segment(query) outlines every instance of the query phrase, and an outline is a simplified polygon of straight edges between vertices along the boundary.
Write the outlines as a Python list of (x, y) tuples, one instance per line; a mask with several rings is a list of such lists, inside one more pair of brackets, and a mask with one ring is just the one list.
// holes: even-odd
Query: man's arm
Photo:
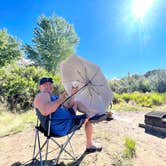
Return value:
[(42, 93), (38, 94), (35, 98), (34, 103), (34, 107), (38, 109), (41, 113), (42, 115), (46, 116), (52, 113), (53, 111), (54, 113), (57, 109), (63, 102), (65, 98), (65, 96), (63, 94), (59, 96), (59, 100), (58, 98), (57, 100), (52, 102), (50, 98), (50, 97), (49, 93)]

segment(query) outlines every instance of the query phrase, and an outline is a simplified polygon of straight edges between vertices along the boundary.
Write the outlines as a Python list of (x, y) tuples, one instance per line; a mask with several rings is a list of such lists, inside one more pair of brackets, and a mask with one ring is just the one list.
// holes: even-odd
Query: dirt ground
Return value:
[[(101, 122), (94, 125), (94, 140), (102, 144), (103, 148), (102, 152), (98, 152), (86, 155), (84, 154), (85, 146), (85, 136), (83, 127), (78, 131), (76, 133), (72, 140), (74, 146), (74, 150), (78, 156), (77, 165), (84, 166), (108, 166), (115, 165), (115, 158), (116, 154), (122, 152), (124, 149), (124, 138), (127, 136), (135, 140), (136, 142), (136, 156), (133, 160), (133, 166), (166, 166), (166, 141), (165, 137), (161, 137), (154, 135), (146, 133), (143, 128), (138, 127), (138, 123), (143, 123), (144, 119), (144, 114), (147, 112), (116, 112), (116, 119), (111, 121), (105, 122)], [(32, 127), (20, 133), (0, 138), (0, 166), (13, 166), (22, 165), (18, 163), (23, 163), (27, 161), (32, 158), (34, 137), (34, 127)], [(71, 165), (72, 161), (60, 159), (65, 163), (62, 165)], [(60, 141), (64, 140), (61, 137), (59, 140)]]

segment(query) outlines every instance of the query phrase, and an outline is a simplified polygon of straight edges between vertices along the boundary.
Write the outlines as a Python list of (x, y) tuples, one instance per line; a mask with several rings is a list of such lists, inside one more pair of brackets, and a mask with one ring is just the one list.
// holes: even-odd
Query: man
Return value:
[[(89, 110), (86, 106), (79, 102), (74, 101), (74, 95), (70, 98), (70, 100), (64, 103), (64, 102), (66, 98), (66, 93), (63, 93), (58, 96), (53, 96), (53, 82), (52, 78), (47, 77), (43, 77), (40, 81), (39, 89), (40, 91), (36, 96), (34, 100), (34, 107), (36, 108), (38, 117), (40, 120), (41, 124), (44, 129), (47, 129), (47, 118), (51, 113), (51, 120), (52, 118), (51, 125), (51, 132), (55, 134), (55, 135), (62, 136), (72, 132), (72, 128), (77, 124), (78, 126), (78, 121), (79, 119), (79, 123), (84, 123), (85, 125), (86, 141), (86, 152), (91, 153), (89, 152), (101, 151), (103, 147), (95, 145), (92, 141), (92, 136), (93, 128), (88, 118), (86, 118), (85, 120), (85, 115), (75, 115), (76, 110), (86, 114)], [(74, 94), (78, 91), (78, 87), (72, 87), (71, 94)], [(80, 120), (84, 119), (83, 121)]]

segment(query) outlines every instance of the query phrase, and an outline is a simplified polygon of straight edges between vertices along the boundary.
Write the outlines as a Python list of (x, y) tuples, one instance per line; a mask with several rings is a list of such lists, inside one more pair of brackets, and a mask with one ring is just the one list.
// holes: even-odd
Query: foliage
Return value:
[(124, 145), (125, 147), (123, 151), (124, 152), (119, 153), (115, 153), (113, 156), (113, 165), (118, 166), (131, 166), (133, 165), (132, 160), (135, 156), (136, 158), (136, 143), (134, 139), (133, 141), (133, 139), (129, 137), (125, 137), (125, 141)]
[(114, 79), (109, 81), (110, 86), (113, 91), (120, 94), (123, 93), (129, 93), (137, 91), (142, 92), (157, 92), (162, 93), (166, 92), (166, 70), (152, 70), (154, 71), (149, 71), (143, 75), (136, 75), (138, 74), (131, 75), (129, 74), (128, 76), (118, 80), (119, 79)]
[(37, 68), (33, 66), (23, 67), (25, 66), (20, 67), (16, 66), (9, 66), (7, 70), (3, 68), (4, 69), (0, 69), (0, 81), (1, 79), (0, 85), (1, 93), (2, 97), (6, 100), (8, 104), (8, 108), (11, 110), (22, 111), (20, 110), (24, 111), (32, 106), (33, 99), (36, 94), (38, 90), (38, 83), (40, 78), (44, 76), (48, 76), (52, 77), (55, 83), (55, 91), (56, 95), (62, 88), (60, 84), (60, 79), (59, 75), (54, 75), (39, 67)]
[(74, 52), (74, 47), (79, 41), (79, 40), (74, 29), (72, 25), (70, 25), (67, 21), (62, 18), (57, 16), (53, 16), (49, 18), (43, 15), (39, 19), (37, 23), (37, 27), (34, 30), (34, 36), (33, 41), (34, 45), (32, 46), (31, 46), (27, 44), (24, 46), (26, 53), (28, 57), (29, 58), (34, 61), (36, 65), (43, 67), (50, 72), (51, 72), (55, 73), (58, 65), (59, 63), (60, 62), (72, 53)]
[(8, 64), (9, 64), (15, 60), (17, 60), (20, 56), (21, 58), (22, 52), (20, 48), (20, 44), (22, 44), (18, 41), (12, 36), (8, 34), (6, 29), (2, 29), (1, 31), (0, 29), (0, 67), (2, 67)]
[(132, 93), (126, 93), (120, 94), (114, 93), (114, 104), (120, 103), (124, 101), (128, 103), (129, 101), (133, 101), (137, 104), (141, 106), (147, 107), (151, 107), (155, 105), (156, 105), (160, 106), (158, 105), (166, 104), (166, 93), (145, 93), (136, 92)]
[(123, 151), (124, 157), (125, 157), (129, 159), (131, 159), (136, 156), (136, 144), (135, 140), (131, 139), (133, 138), (126, 137), (125, 140), (125, 144), (124, 142), (125, 147), (124, 152)]

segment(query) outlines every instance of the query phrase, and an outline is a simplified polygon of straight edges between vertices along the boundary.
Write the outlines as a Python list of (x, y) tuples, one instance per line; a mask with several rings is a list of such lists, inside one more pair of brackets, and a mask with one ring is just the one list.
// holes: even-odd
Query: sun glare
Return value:
[(152, 6), (153, 4), (153, 0), (133, 0), (132, 6), (132, 10), (133, 16), (137, 19), (138, 19), (142, 20), (146, 14)]

